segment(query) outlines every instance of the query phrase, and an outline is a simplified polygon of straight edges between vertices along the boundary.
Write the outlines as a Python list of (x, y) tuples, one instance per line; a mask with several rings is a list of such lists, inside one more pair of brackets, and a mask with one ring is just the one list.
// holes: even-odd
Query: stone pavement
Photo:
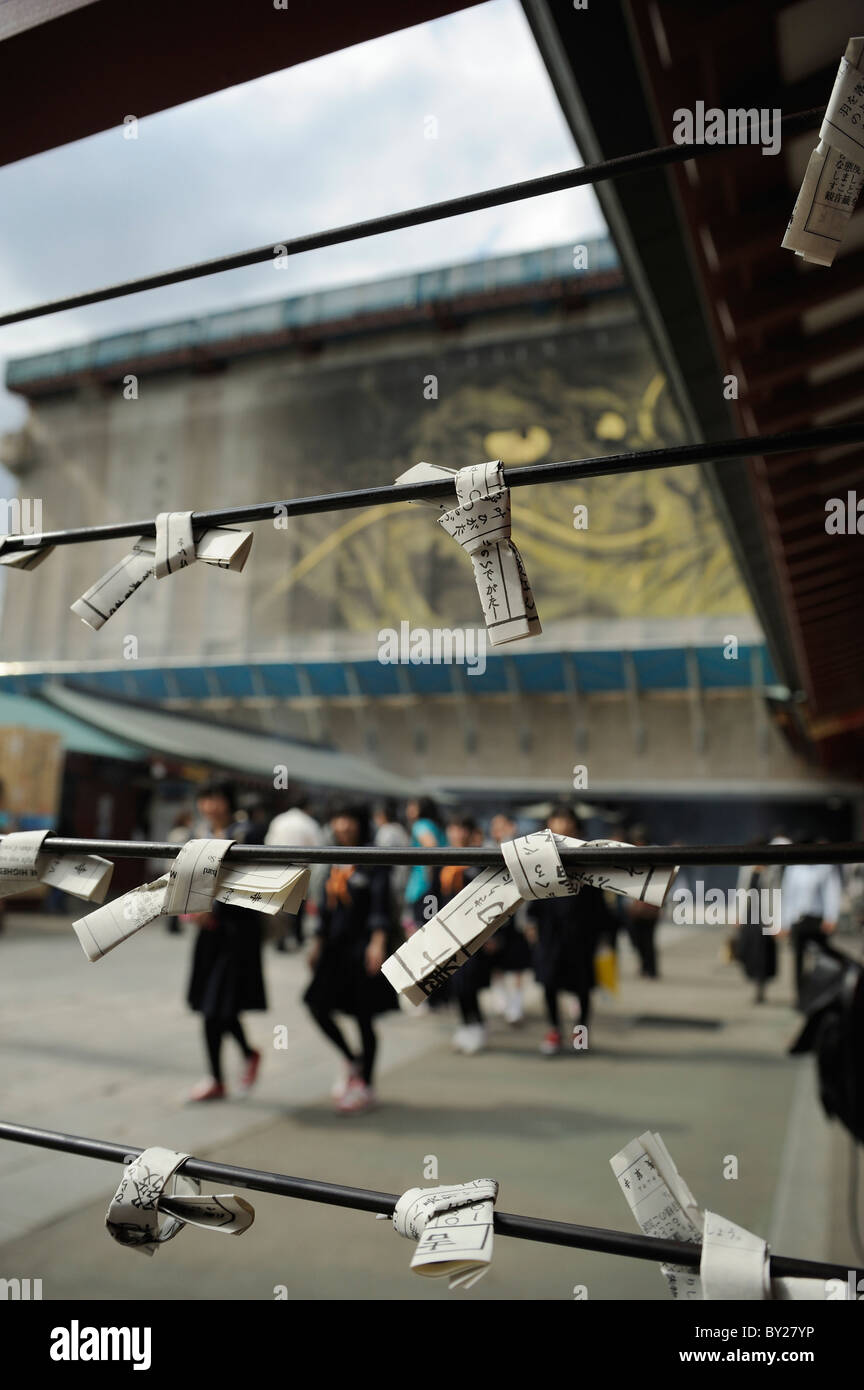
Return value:
[[(545, 1060), (537, 1052), (543, 1029), (535, 990), (529, 1019), (517, 1030), (494, 1018), (489, 1050), (469, 1059), (451, 1053), (451, 1016), (392, 1014), (381, 1022), (380, 1108), (366, 1116), (338, 1117), (328, 1101), (336, 1058), (297, 1003), (306, 975), (302, 958), (266, 953), (271, 1010), (247, 1019), (253, 1039), (266, 1044), (277, 1024), (288, 1027), (288, 1050), (268, 1050), (254, 1097), (207, 1106), (186, 1106), (183, 1095), (200, 1073), (199, 1021), (182, 1004), (191, 940), (152, 927), (98, 964), (89, 966), (63, 918), (38, 927), (21, 915), (0, 939), (0, 1055), (3, 1119), (133, 1144), (160, 1144), (222, 1161), (393, 1192), (424, 1183), (424, 1167), (434, 1155), (440, 1183), (487, 1175), (499, 1179), (501, 1210), (604, 1227), (634, 1228), (607, 1161), (616, 1150), (648, 1127), (661, 1133), (699, 1202), (764, 1235), (780, 1253), (851, 1262), (852, 1250), (844, 1227), (847, 1138), (820, 1113), (812, 1061), (784, 1055), (798, 1020), (789, 1006), (789, 959), (765, 1006), (756, 1007), (739, 970), (721, 960), (722, 929), (664, 927), (661, 937), (663, 980), (638, 981), (629, 945), (622, 948), (623, 982), (617, 998), (599, 998), (589, 1051)], [(255, 1193), (256, 1223), (238, 1240), (188, 1229), (151, 1260), (115, 1245), (104, 1231), (104, 1216), (120, 1167), (0, 1142), (0, 1277), (42, 1278), (44, 1298), (271, 1299), (279, 1288), (291, 1299), (572, 1299), (575, 1285), (586, 1285), (589, 1299), (664, 1299), (664, 1279), (652, 1263), (497, 1237), (492, 1271), (469, 1295), (448, 1294), (445, 1281), (422, 1280), (409, 1272), (411, 1245), (369, 1214)], [(738, 1179), (723, 1178), (731, 1155), (738, 1161)]]

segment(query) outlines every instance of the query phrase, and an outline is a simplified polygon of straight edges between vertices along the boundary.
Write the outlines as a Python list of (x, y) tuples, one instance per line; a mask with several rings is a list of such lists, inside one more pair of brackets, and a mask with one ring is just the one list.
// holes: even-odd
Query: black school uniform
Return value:
[[(254, 911), (214, 901), (209, 916), (213, 924), (199, 926), (186, 1000), (191, 1009), (211, 1019), (233, 1020), (242, 1012), (267, 1010), (267, 1002), (261, 959), (262, 937), (262, 914)], [(243, 824), (235, 824), (226, 831), (226, 837), (243, 840)]]
[(318, 934), (323, 942), (311, 981), (302, 999), (313, 1012), (329, 1013), (338, 1012), (357, 1017), (368, 1017), (398, 1008), (397, 993), (380, 971), (370, 976), (366, 970), (365, 955), (373, 931), (384, 930), (390, 936), (393, 926), (389, 868), (382, 866), (350, 867), (334, 865), (322, 892)]
[(187, 998), (191, 1008), (209, 1018), (233, 1019), (245, 1011), (267, 1010), (267, 1002), (261, 960), (261, 913), (214, 902), (212, 913), (215, 925), (211, 927), (200, 926), (194, 952), (192, 969)]
[(610, 914), (601, 890), (585, 885), (576, 896), (537, 899), (528, 904), (527, 913), (536, 926), (538, 935), (533, 953), (535, 976), (546, 989), (571, 993), (583, 999), (589, 996), (594, 984), (594, 957), (600, 935), (609, 928)]
[[(775, 937), (772, 933), (765, 934), (757, 910), (756, 921), (750, 921), (750, 900), (747, 899), (737, 938), (737, 954), (747, 978), (758, 984), (763, 984), (775, 977), (777, 972), (777, 957)], [(747, 889), (759, 890), (761, 874), (753, 871), (746, 885)]]
[[(483, 946), (467, 960), (448, 981), (451, 995), (460, 1005), (464, 1002), (476, 1008), (477, 993), (490, 985), (492, 969), (497, 957)], [(481, 868), (448, 866), (441, 871), (439, 890), (441, 906), (448, 903), (482, 872)]]

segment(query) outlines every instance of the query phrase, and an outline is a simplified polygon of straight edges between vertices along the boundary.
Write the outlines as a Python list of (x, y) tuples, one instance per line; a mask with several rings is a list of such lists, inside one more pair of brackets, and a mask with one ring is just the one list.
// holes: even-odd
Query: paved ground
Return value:
[[(183, 1095), (202, 1069), (198, 1022), (181, 1004), (191, 942), (152, 928), (95, 966), (87, 964), (68, 925), (58, 919), (38, 928), (16, 916), (0, 941), (0, 1057), (3, 1118), (137, 1145), (160, 1144), (219, 1160), (395, 1192), (423, 1182), (429, 1155), (437, 1158), (439, 1182), (489, 1175), (499, 1180), (501, 1210), (630, 1230), (630, 1217), (608, 1167), (609, 1156), (648, 1127), (660, 1132), (699, 1201), (766, 1236), (781, 1253), (850, 1261), (853, 1255), (844, 1228), (847, 1141), (820, 1114), (811, 1062), (784, 1056), (797, 1019), (789, 1007), (788, 972), (769, 1003), (757, 1008), (737, 969), (720, 961), (721, 931), (668, 927), (663, 931), (663, 981), (638, 982), (629, 948), (622, 952), (624, 981), (617, 999), (601, 999), (588, 1053), (543, 1059), (536, 1050), (542, 1031), (538, 1008), (519, 1030), (494, 1021), (489, 1051), (468, 1059), (450, 1052), (451, 1018), (390, 1015), (382, 1024), (381, 1108), (353, 1119), (332, 1114), (329, 1099), (335, 1060), (297, 1002), (306, 974), (301, 959), (267, 952), (271, 1013), (250, 1016), (250, 1030), (260, 1045), (283, 1023), (290, 1030), (288, 1051), (268, 1050), (259, 1087), (250, 1100), (186, 1107)], [(0, 1277), (42, 1278), (44, 1298), (271, 1299), (280, 1285), (291, 1299), (570, 1299), (575, 1285), (586, 1285), (591, 1299), (664, 1299), (665, 1286), (655, 1265), (498, 1237), (492, 1272), (468, 1295), (449, 1295), (443, 1284), (409, 1274), (410, 1245), (371, 1215), (255, 1194), (256, 1223), (243, 1239), (226, 1239), (189, 1229), (149, 1261), (115, 1245), (104, 1232), (104, 1213), (120, 1171), (111, 1165), (0, 1142)], [(738, 1180), (723, 1178), (729, 1155), (738, 1159)]]

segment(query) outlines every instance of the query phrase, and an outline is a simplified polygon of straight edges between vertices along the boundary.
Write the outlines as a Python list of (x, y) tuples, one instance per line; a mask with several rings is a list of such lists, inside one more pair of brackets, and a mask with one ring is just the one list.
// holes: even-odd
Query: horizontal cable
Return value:
[[(494, 1218), (495, 1234), (598, 1252), (698, 1268), (702, 1257), (700, 1245), (495, 1211)], [(175, 1171), (206, 1181), (231, 1184), (251, 1190), (391, 1216), (399, 1195), (188, 1158)], [(66, 1153), (128, 1165), (144, 1149), (0, 1121), (0, 1138)], [(847, 1282), (850, 1267), (771, 1254), (770, 1263), (771, 1277), (837, 1278)]]
[[(717, 846), (639, 846), (559, 850), (563, 865), (574, 868), (594, 868), (618, 866), (628, 868), (673, 867), (681, 865), (855, 864), (864, 862), (864, 845), (853, 842), (832, 844)], [(308, 864), (318, 863), (445, 866), (505, 866), (502, 851), (493, 847), (454, 848), (342, 846), (267, 846), (236, 843), (227, 851), (226, 858), (233, 861)], [(183, 846), (168, 842), (120, 841), (47, 836), (43, 842), (41, 854), (99, 854), (118, 859), (176, 858)]]
[[(122, 282), (107, 287), (51, 301), (0, 316), (0, 327), (26, 320), (274, 260), (278, 256), (291, 256), (482, 210), (595, 183), (738, 148), (730, 145), (689, 145), (673, 144), (614, 158), (552, 174), (299, 237), (275, 241), (258, 248)], [(820, 124), (826, 108), (817, 107), (783, 116), (781, 122), (785, 136)]]
[[(779, 434), (755, 435), (751, 437), (547, 463), (505, 468), (503, 481), (508, 488), (563, 482), (622, 473), (635, 473), (721, 460), (808, 451), (864, 442), (864, 420)], [(191, 522), (196, 529), (343, 510), (360, 507), (409, 501), (451, 500), (455, 504), (453, 480), (445, 479), (409, 484), (394, 484), (285, 500), (194, 512)], [(156, 535), (155, 517), (144, 520), (68, 528), (62, 530), (4, 537), (3, 554), (49, 546)]]

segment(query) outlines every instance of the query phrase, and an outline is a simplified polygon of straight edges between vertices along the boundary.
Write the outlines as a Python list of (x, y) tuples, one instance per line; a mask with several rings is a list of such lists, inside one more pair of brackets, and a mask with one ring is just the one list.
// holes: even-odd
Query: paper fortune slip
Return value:
[(236, 572), (242, 571), (248, 558), (253, 539), (252, 532), (223, 527), (213, 528), (193, 535), (190, 512), (180, 513), (161, 513), (156, 519), (157, 537), (139, 537), (130, 551), (77, 600), (70, 607), (93, 630), (99, 630), (105, 623), (152, 574), (162, 578), (197, 561)]
[(472, 1287), (488, 1270), (493, 1254), (493, 1208), (498, 1192), (498, 1184), (495, 1180), (477, 1179), (461, 1185), (410, 1189), (399, 1199), (393, 1214), (393, 1226), (399, 1234), (418, 1242), (409, 1267), (420, 1275), (431, 1277), (449, 1277), (449, 1289)]
[(520, 553), (511, 539), (510, 494), (504, 483), (503, 469), (500, 460), (455, 470), (421, 462), (398, 477), (395, 482), (402, 485), (445, 478), (452, 479), (460, 506), (443, 512), (438, 519), (440, 525), (470, 556), (490, 642), (494, 646), (539, 634), (542, 630), (531, 588)]
[(40, 883), (57, 888), (88, 901), (102, 902), (107, 894), (113, 872), (113, 862), (100, 857), (91, 855), (58, 855), (43, 851), (43, 842), (50, 831), (38, 830), (5, 834), (0, 841), (0, 898), (25, 891)]
[(107, 1231), (119, 1243), (152, 1257), (160, 1245), (171, 1239), (186, 1225), (237, 1235), (244, 1233), (254, 1222), (254, 1209), (249, 1202), (232, 1194), (201, 1196), (200, 1182), (175, 1171), (190, 1155), (152, 1146), (145, 1150), (126, 1167), (106, 1217)]
[(842, 241), (864, 182), (864, 36), (849, 39), (819, 133), (819, 141), (811, 156), (782, 246), (794, 251), (806, 261), (830, 267)]
[(55, 546), (46, 546), (39, 548), (30, 548), (18, 551), (6, 552), (5, 548), (9, 537), (1, 537), (0, 542), (0, 565), (28, 570), (34, 569), (46, 559), (54, 550)]
[(274, 916), (278, 911), (296, 912), (307, 894), (310, 872), (309, 867), (277, 864), (223, 864), (223, 858), (234, 841), (218, 839), (196, 839), (183, 845), (169, 873), (120, 897), (73, 923), (73, 928), (86, 955), (92, 963), (98, 960), (159, 916), (207, 912), (215, 900)]
[[(646, 1236), (698, 1244), (702, 1238), (703, 1214), (685, 1181), (680, 1175), (660, 1136), (647, 1131), (626, 1146), (610, 1160), (611, 1167), (636, 1221)], [(661, 1269), (673, 1298), (684, 1300), (698, 1300), (704, 1297), (698, 1272), (692, 1267), (661, 1264)]]
[(770, 1278), (769, 1248), (763, 1239), (716, 1213), (702, 1210), (676, 1167), (660, 1135), (649, 1131), (630, 1142), (609, 1161), (636, 1221), (646, 1236), (701, 1244), (700, 1268), (660, 1264), (672, 1297), (680, 1300), (801, 1301), (843, 1300), (852, 1297), (844, 1281), (789, 1277)]
[(631, 848), (611, 841), (586, 841), (555, 835), (548, 829), (501, 844), (506, 867), (485, 869), (383, 963), (382, 972), (396, 991), (414, 1004), (420, 1003), (472, 957), (521, 904), (534, 898), (577, 895), (583, 886), (592, 886), (660, 906), (678, 869), (634, 868), (619, 866), (568, 873), (561, 863), (559, 849), (598, 848)]

